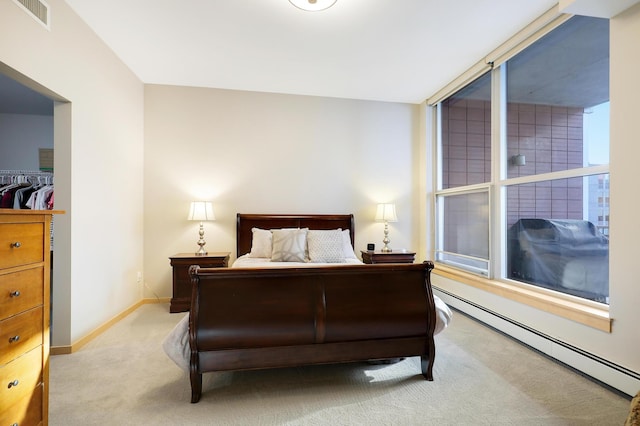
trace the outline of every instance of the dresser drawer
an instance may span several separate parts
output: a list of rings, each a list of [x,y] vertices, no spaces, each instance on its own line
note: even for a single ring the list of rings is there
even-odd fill
[[[15,403],[32,394],[37,387],[41,384],[42,370],[42,348],[38,347],[26,353],[7,364],[0,366],[0,413],[4,412]]]
[[[42,223],[9,223],[5,224],[0,224],[0,269],[29,264],[43,261],[44,252],[44,243],[43,238],[44,232]]]
[[[8,409],[4,411],[0,411],[0,425],[12,425],[17,424],[21,426],[24,425],[39,425],[43,423],[43,389],[41,384],[40,386],[36,387],[31,395],[28,395],[16,402]]]
[[[14,316],[0,322],[0,365],[5,364],[22,354],[42,344],[43,342],[43,307],[38,307]]]
[[[43,267],[38,267],[9,274],[0,274],[0,320],[4,319],[37,306],[43,304],[44,290],[44,282]]]

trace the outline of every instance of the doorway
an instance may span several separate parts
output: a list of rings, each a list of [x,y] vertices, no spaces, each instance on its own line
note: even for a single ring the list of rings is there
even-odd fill
[[[0,140],[0,171],[28,171],[41,172],[41,168],[49,168],[46,157],[50,150],[54,152],[52,176],[55,176],[55,210],[64,210],[67,214],[55,215],[54,224],[55,241],[52,245],[51,310],[51,347],[70,347],[71,326],[70,257],[70,193],[71,189],[70,178],[71,102],[0,61]]]

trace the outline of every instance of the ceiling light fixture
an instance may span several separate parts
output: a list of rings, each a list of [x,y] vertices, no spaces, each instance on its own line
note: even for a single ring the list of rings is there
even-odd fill
[[[307,11],[319,11],[324,10],[329,8],[335,4],[337,0],[289,0],[291,4],[300,9]]]

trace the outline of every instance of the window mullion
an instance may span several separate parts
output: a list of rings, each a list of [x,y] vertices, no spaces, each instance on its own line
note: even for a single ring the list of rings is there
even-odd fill
[[[507,156],[506,149],[507,143],[506,120],[506,63],[492,70],[492,102],[491,125],[492,142],[491,147],[492,165],[490,199],[491,217],[489,226],[490,232],[489,238],[490,246],[489,277],[494,278],[501,278],[505,276],[506,236],[505,228],[506,212],[505,200],[506,200],[504,189],[500,183],[506,175],[506,160]]]

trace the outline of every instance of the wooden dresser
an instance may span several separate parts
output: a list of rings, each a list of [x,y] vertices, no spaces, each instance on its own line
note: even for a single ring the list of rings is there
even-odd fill
[[[61,211],[41,211],[0,209],[0,425],[48,425],[48,362],[50,346],[50,226],[52,214]]]

